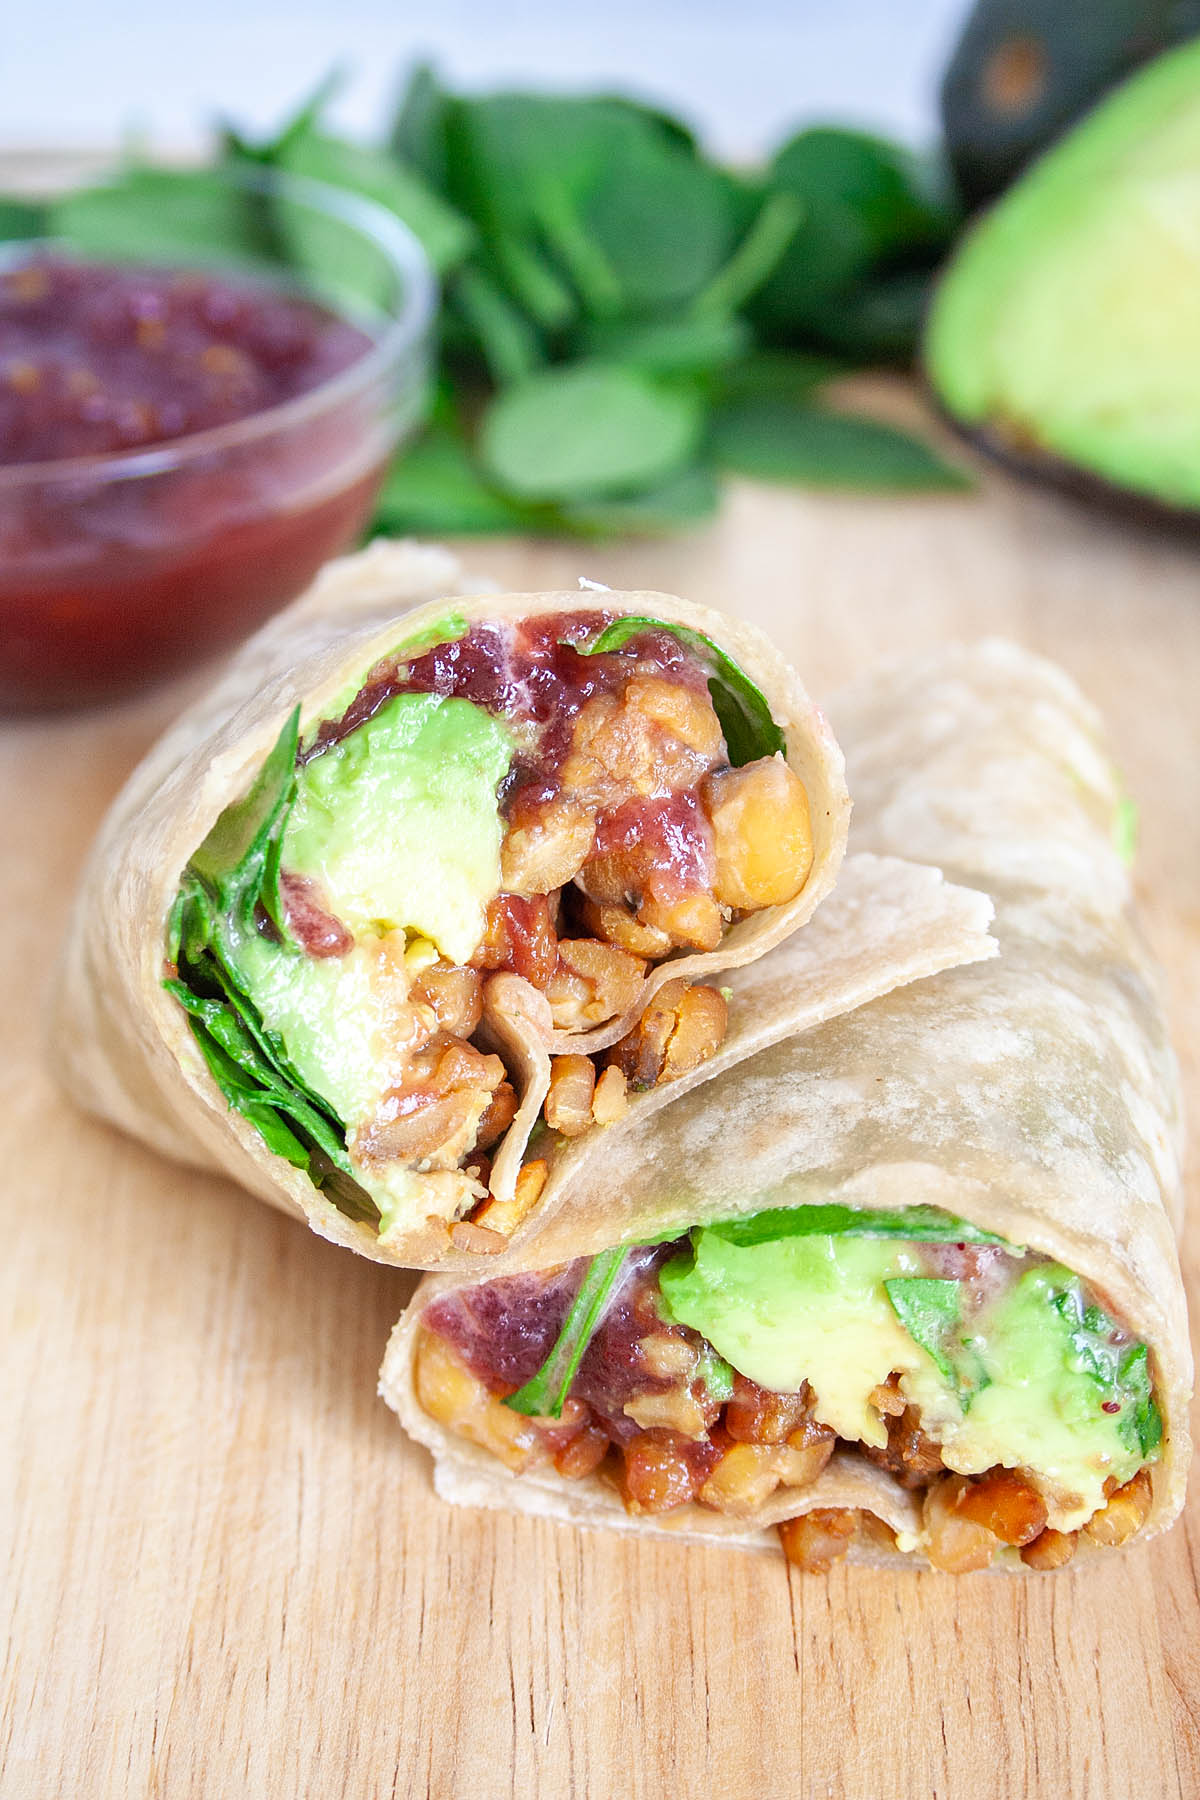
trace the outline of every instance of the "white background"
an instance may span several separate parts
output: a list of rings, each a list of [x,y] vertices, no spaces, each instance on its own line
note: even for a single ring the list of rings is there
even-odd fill
[[[964,0],[627,0],[324,0],[42,0],[11,0],[0,11],[0,141],[7,146],[106,146],[133,132],[168,150],[200,145],[217,110],[265,131],[336,62],[345,64],[350,81],[330,116],[355,129],[376,130],[385,118],[402,69],[418,54],[432,57],[448,81],[471,88],[520,82],[568,87],[620,86],[657,98],[690,118],[717,149],[736,158],[761,154],[802,120],[831,119],[860,123],[919,142],[933,138],[937,79],[968,7]]]

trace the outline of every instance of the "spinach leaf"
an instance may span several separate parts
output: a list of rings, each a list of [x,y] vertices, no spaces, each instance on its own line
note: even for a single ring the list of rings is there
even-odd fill
[[[663,140],[677,147],[699,154],[699,146],[694,131],[676,116],[644,100],[617,93],[606,93],[600,97],[601,103],[611,115],[626,114],[656,131]]]
[[[707,259],[714,230],[713,214],[724,211],[709,190],[721,177],[699,158],[684,134],[652,113],[619,100],[516,92],[450,102],[443,115],[447,195],[476,219],[490,246],[512,237],[528,247],[539,243],[559,272],[570,281],[588,312],[601,316],[641,304],[624,285],[631,280],[634,294],[678,289],[681,265]],[[671,207],[664,211],[660,182],[672,184]]]
[[[236,976],[230,974],[213,946],[208,946],[211,962],[206,965],[202,956],[186,964],[190,981],[163,982],[192,1016],[193,1027],[198,1026],[261,1087],[271,1089],[282,1102],[296,1101],[299,1119],[304,1112],[320,1112],[333,1123],[335,1135],[327,1144],[319,1128],[312,1133],[345,1172],[351,1167],[340,1151],[344,1146],[344,1129],[322,1097],[306,1084],[290,1064],[281,1038],[264,1024],[251,998],[243,991]],[[198,991],[209,987],[209,994]]]
[[[383,151],[344,141],[308,128],[276,147],[272,161],[288,172],[325,183],[377,202],[405,223],[421,241],[436,271],[442,274],[460,264],[475,242],[475,229],[413,170],[407,168]],[[304,248],[306,266],[322,270],[329,263],[332,272],[345,279],[344,259],[351,244],[345,231],[330,232],[327,242],[318,241],[314,231],[320,222],[306,208],[303,217],[293,208],[292,216],[297,234],[303,223],[304,233],[296,242]]]
[[[677,120],[626,99],[509,93],[444,103],[439,117],[446,193],[476,221],[510,291],[548,329],[566,321],[562,293],[553,291],[544,277],[566,279],[588,319],[675,315],[713,287],[710,305],[730,308],[764,276],[783,245],[783,220],[797,209],[791,196],[746,194],[744,185],[700,153],[691,135]],[[429,101],[411,91],[403,109],[404,129],[394,141],[404,154],[413,142],[428,160],[427,138],[413,128]]]
[[[449,101],[442,119],[446,160],[445,191],[449,200],[474,218],[489,243],[510,234],[527,241],[540,241],[562,269],[594,301],[598,288],[601,305],[620,298],[616,283],[599,250],[591,245],[580,216],[581,201],[602,172],[617,136],[643,128],[631,122],[624,109],[601,100],[512,92]]]
[[[771,180],[779,187],[801,198],[812,212],[837,223],[853,218],[874,259],[921,248],[938,249],[944,245],[959,216],[939,161],[869,133],[851,129],[821,126],[803,129],[776,152],[771,168]]]
[[[416,64],[412,68],[398,106],[388,139],[388,147],[396,159],[416,170],[430,185],[442,190],[446,182],[445,126],[448,97],[442,89],[434,71],[428,64]]]
[[[702,430],[702,413],[698,398],[691,391],[658,383],[635,369],[596,362],[584,362],[545,370],[504,391],[490,405],[483,418],[478,448],[483,466],[501,488],[525,500],[566,501],[630,492],[662,479],[691,460]]]
[[[577,203],[557,174],[546,169],[535,183],[529,195],[529,207],[534,226],[553,252],[575,287],[585,308],[598,317],[614,315],[621,310],[622,299],[619,280],[599,243],[590,235],[580,217]]]
[[[770,341],[793,342],[835,321],[846,294],[899,256],[928,263],[947,242],[958,219],[938,164],[868,133],[820,126],[800,132],[777,152],[769,175],[770,185],[804,203],[804,218],[780,263],[751,301],[751,313]]]
[[[559,1417],[586,1349],[602,1320],[628,1252],[626,1248],[620,1247],[598,1254],[590,1263],[558,1336],[547,1358],[535,1376],[505,1400],[504,1405],[529,1416]]]
[[[766,394],[733,401],[719,409],[713,418],[711,444],[717,463],[730,471],[769,481],[800,481],[819,487],[902,492],[969,489],[973,484],[964,472],[943,461],[928,445],[895,428],[871,419],[791,404]]]
[[[191,1029],[228,1103],[263,1129],[263,1120],[281,1127],[295,1143],[287,1122],[303,1131],[345,1175],[354,1172],[346,1154],[344,1130],[327,1107],[312,1102],[281,1054],[273,1055],[264,1048],[264,1031],[260,1020],[252,1020],[244,997],[233,993],[219,999],[200,998],[179,979],[163,983],[190,1015]],[[310,1151],[302,1144],[300,1155],[288,1153],[290,1160],[304,1167]]]
[[[972,1344],[961,1339],[961,1288],[958,1280],[923,1277],[900,1277],[884,1280],[884,1286],[898,1319],[915,1342],[930,1355],[946,1381],[954,1390],[965,1415],[973,1399],[991,1380]]]
[[[1130,1448],[1135,1441],[1143,1457],[1150,1457],[1158,1448],[1162,1440],[1163,1428],[1161,1413],[1153,1397],[1147,1348],[1143,1343],[1127,1348],[1118,1366],[1118,1380],[1128,1403],[1122,1421],[1122,1434]]]
[[[1004,1239],[931,1206],[920,1206],[880,1211],[830,1204],[774,1209],[704,1227],[732,1243],[742,1247],[794,1236],[824,1235],[899,1238],[913,1241],[995,1245],[1011,1248]]]
[[[259,271],[278,269],[278,241],[263,196],[238,188],[217,171],[132,168],[110,181],[64,195],[49,205],[46,222],[49,233],[65,237],[79,250],[106,259],[203,264],[239,265]]]
[[[687,375],[727,366],[744,356],[751,344],[749,328],[739,319],[711,313],[669,320],[589,321],[581,333],[580,344],[585,355],[596,360],[623,364],[653,375]]]
[[[489,262],[517,306],[521,307],[535,326],[546,331],[560,331],[577,316],[578,305],[575,295],[539,247],[529,240],[510,233],[492,240],[485,254],[485,262]]]
[[[766,397],[777,402],[808,402],[817,389],[848,372],[848,365],[843,361],[828,355],[802,351],[756,350],[747,357],[723,370],[715,384],[715,399],[720,402]]]
[[[733,767],[786,750],[785,736],[773,719],[765,697],[733,660],[710,639],[688,627],[646,617],[627,616],[607,627],[590,645],[578,647],[583,655],[619,650],[644,630],[664,630],[697,653],[711,670],[708,682],[710,696],[724,735]]]
[[[712,285],[733,246],[735,226],[721,174],[638,119],[628,116],[611,130],[609,151],[581,199],[579,212],[588,241],[597,248],[615,283],[617,303],[621,311],[669,313]]]
[[[955,1380],[954,1370],[944,1347],[945,1340],[961,1320],[961,1295],[958,1280],[916,1277],[901,1277],[885,1280],[884,1285],[897,1317],[916,1343],[930,1355],[945,1378],[953,1385]]]
[[[376,202],[404,222],[421,241],[435,269],[441,273],[459,264],[475,242],[474,228],[415,170],[387,151],[337,138],[322,129],[322,118],[331,98],[344,81],[344,70],[334,67],[268,143],[252,145],[227,126],[224,135],[227,154],[235,161],[250,161],[322,183]],[[376,255],[339,221],[291,204],[282,195],[273,207],[284,253],[327,285],[375,299],[382,267]]]
[[[167,953],[176,970],[163,984],[187,1013],[190,1027],[216,1085],[231,1108],[252,1122],[270,1149],[308,1172],[315,1185],[329,1185],[334,1200],[351,1216],[378,1221],[378,1210],[356,1181],[347,1151],[345,1127],[321,1096],[308,1087],[288,1058],[281,1038],[266,1027],[238,971],[239,946],[260,927],[260,908],[286,943],[286,929],[279,887],[280,846],[294,796],[300,707],[293,710],[245,798],[226,808],[189,863],[168,920]]]
[[[195,897],[185,890],[177,975],[163,984],[189,1015],[189,1024],[216,1084],[229,1105],[251,1121],[271,1148],[298,1166],[306,1167],[317,1185],[321,1185],[319,1169],[314,1173],[314,1157],[319,1153],[322,1168],[336,1169],[353,1184],[354,1172],[346,1151],[344,1126],[327,1104],[307,1087],[288,1060],[280,1039],[268,1031],[213,938],[206,940],[202,906],[197,912]],[[359,1189],[360,1207],[374,1206]]]
[[[306,1168],[309,1160],[309,1150],[292,1131],[281,1114],[266,1102],[263,1091],[232,1057],[193,1019],[190,1024],[213,1079],[232,1110],[236,1110],[253,1123],[273,1153],[282,1155],[292,1166]]]
[[[588,537],[602,538],[618,534],[656,534],[686,527],[713,515],[720,499],[715,472],[702,463],[683,470],[654,487],[627,497],[578,501],[558,508],[554,516],[566,530]]]
[[[302,138],[317,130],[328,105],[345,84],[348,73],[343,65],[335,64],[317,82],[271,139],[262,144],[255,144],[243,136],[227,121],[221,126],[222,147],[231,158],[269,164]]]
[[[816,330],[820,340],[857,363],[908,363],[917,349],[932,289],[932,273],[927,270],[903,270],[870,279],[848,290]]]
[[[545,523],[540,511],[502,494],[483,479],[462,436],[451,429],[434,427],[389,471],[377,503],[376,527],[390,533],[438,536],[537,529]]]
[[[191,859],[189,867],[212,897],[218,920],[223,917],[237,929],[252,930],[255,906],[261,901],[277,931],[285,930],[278,886],[278,861],[273,849],[282,836],[295,794],[300,707],[296,706],[284,725],[277,740],[244,799],[225,809]]]
[[[776,192],[766,197],[753,223],[727,263],[695,298],[694,310],[699,317],[707,313],[728,314],[738,310],[774,271],[805,216],[805,204],[790,194]]]
[[[536,329],[482,269],[471,266],[460,271],[450,285],[449,298],[481,353],[490,375],[497,385],[515,384],[532,375],[544,358]]]
[[[1077,1366],[1094,1381],[1108,1400],[1121,1406],[1117,1432],[1129,1450],[1138,1450],[1144,1458],[1150,1456],[1162,1440],[1162,1418],[1152,1393],[1146,1345],[1129,1343],[1112,1318],[1098,1305],[1085,1306],[1081,1286],[1073,1281],[1053,1296],[1052,1303],[1064,1323]]]
[[[45,234],[48,227],[48,208],[46,204],[14,196],[0,195],[0,241],[21,240],[35,238]]]

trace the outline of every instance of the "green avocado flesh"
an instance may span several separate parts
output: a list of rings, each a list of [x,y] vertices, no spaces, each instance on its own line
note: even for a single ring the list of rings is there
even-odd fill
[[[968,236],[942,279],[929,320],[924,355],[931,384],[952,417],[1016,454],[1051,458],[1175,508],[1200,506],[1200,116],[1200,39],[1154,61],[1113,94],[1026,174]]]
[[[432,960],[435,949],[451,962],[466,963],[483,937],[485,905],[500,889],[500,846],[504,830],[495,792],[511,763],[512,737],[502,722],[467,700],[401,693],[350,735],[301,767],[281,849],[281,868],[314,882],[321,905],[353,933],[354,945],[343,955],[315,958],[291,941],[251,934],[239,949],[238,970],[267,1030],[277,1033],[300,1080],[330,1104],[352,1141],[357,1127],[377,1111],[388,1089],[402,1074],[405,1042],[392,1040],[403,1009],[413,960]],[[382,1233],[411,1195],[412,1177],[404,1167],[384,1165],[356,1175],[379,1208]],[[408,958],[384,954],[382,939],[399,932],[408,946]]]
[[[301,768],[280,856],[283,869],[317,880],[329,910],[357,937],[399,929],[431,941],[450,962],[466,963],[482,939],[485,906],[500,888],[500,847],[504,829],[495,793],[512,760],[512,736],[501,721],[467,700],[403,693],[389,700],[372,719]]]
[[[898,1371],[902,1395],[920,1409],[922,1428],[941,1443],[945,1466],[962,1474],[978,1474],[999,1464],[1031,1471],[1051,1501],[1051,1522],[1060,1530],[1074,1530],[1104,1504],[1104,1481],[1126,1482],[1157,1447],[1162,1426],[1150,1392],[1146,1347],[1128,1339],[1099,1307],[1087,1305],[1079,1279],[1055,1262],[1013,1261],[1010,1279],[964,1321],[962,1283],[930,1276],[917,1242],[862,1235],[798,1235],[743,1245],[718,1225],[694,1231],[690,1249],[664,1266],[659,1285],[670,1316],[701,1334],[732,1367],[764,1388],[791,1393],[810,1383],[816,1418],[845,1439],[882,1447],[888,1441],[884,1424],[870,1401],[871,1390]]]

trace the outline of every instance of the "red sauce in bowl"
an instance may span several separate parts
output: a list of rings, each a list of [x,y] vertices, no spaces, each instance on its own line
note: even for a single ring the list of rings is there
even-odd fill
[[[391,443],[386,404],[373,384],[352,377],[373,343],[355,324],[293,292],[222,274],[100,265],[43,256],[0,273],[0,707],[13,711],[104,699],[220,650],[301,590],[324,560],[349,544],[366,523]]]

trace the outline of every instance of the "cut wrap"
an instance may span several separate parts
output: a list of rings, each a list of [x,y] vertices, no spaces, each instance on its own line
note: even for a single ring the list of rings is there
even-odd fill
[[[1092,711],[1062,672],[1008,644],[992,642],[891,665],[850,689],[832,707],[857,801],[851,849],[918,856],[994,896],[1000,956],[920,981],[745,1059],[696,1090],[570,1154],[558,1209],[520,1260],[527,1271],[550,1271],[618,1244],[657,1242],[709,1221],[747,1220],[773,1208],[850,1207],[860,1225],[886,1210],[932,1207],[1030,1253],[1017,1272],[1047,1257],[1078,1278],[1116,1348],[1111,1354],[1150,1374],[1141,1409],[1150,1465],[1116,1501],[1098,1540],[1114,1542],[1144,1515],[1142,1537],[1169,1525],[1181,1508],[1190,1453],[1187,1412],[1193,1373],[1174,1229],[1181,1205],[1176,1071],[1146,954],[1130,915],[1129,814]],[[480,1284],[427,1277],[390,1339],[380,1389],[410,1433],[434,1451],[436,1488],[446,1499],[683,1538],[762,1548],[776,1540],[763,1528],[804,1515],[865,1521],[849,1551],[857,1561],[924,1560],[929,1546],[920,1493],[839,1436],[832,1459],[808,1486],[779,1486],[738,1517],[692,1501],[662,1512],[625,1510],[612,1449],[597,1473],[567,1481],[536,1452],[526,1473],[510,1473],[493,1451],[436,1421],[418,1400],[413,1371],[426,1317],[462,1319],[456,1296],[471,1291],[472,1315],[502,1337],[511,1327],[501,1286],[492,1301],[504,1323],[489,1323]],[[1070,1554],[1074,1535],[1049,1533],[1026,1556],[1039,1567]],[[785,949],[756,966],[755,981],[789,978]],[[1007,1550],[947,1566],[1022,1565]],[[473,1404],[471,1380],[448,1404],[456,1425]],[[520,1278],[509,1292],[530,1317]]]
[[[309,593],[250,640],[209,695],[183,715],[135,771],[98,834],[76,904],[54,998],[51,1055],[73,1099],[178,1160],[221,1172],[330,1238],[377,1259],[415,1267],[475,1267],[480,1247],[504,1248],[498,1233],[455,1224],[475,1198],[489,1194],[510,1217],[530,1136],[549,1087],[552,1053],[596,1054],[626,1035],[664,986],[749,966],[806,921],[833,886],[843,852],[849,807],[840,752],[821,714],[756,629],[667,596],[608,592],[511,596],[476,591],[450,556],[411,544],[382,544],[328,568]],[[730,658],[784,749],[759,761],[803,789],[811,826],[810,867],[794,897],[750,911],[726,905],[717,947],[698,951],[683,946],[648,968],[615,1016],[575,1029],[555,1029],[543,993],[510,972],[487,983],[479,1037],[493,1067],[514,1089],[515,1116],[491,1152],[486,1176],[436,1166],[413,1173],[405,1207],[383,1232],[326,1164],[327,1186],[271,1148],[252,1117],[231,1108],[212,1071],[219,1049],[202,1054],[200,1025],[222,1004],[185,988],[182,959],[189,937],[171,913],[186,872],[203,862],[232,815],[249,807],[274,758],[285,777],[296,767],[285,741],[288,718],[298,708],[299,761],[324,754],[322,721],[341,719],[369,673],[399,647],[440,645],[451,614],[460,633],[487,621],[582,620],[598,612],[609,619],[648,617],[682,629],[701,654]],[[849,873],[836,912],[800,958],[804,985],[752,986],[734,1009],[715,1068],[798,1026],[985,948],[987,905],[893,862],[863,857]],[[558,1204],[557,1136],[541,1130],[536,1172],[551,1171],[543,1191],[506,1236],[517,1247]],[[247,929],[257,952],[273,930],[261,901]],[[662,1090],[633,1097],[633,1112],[652,1109]],[[673,1085],[676,1092],[708,1071],[700,1062]],[[724,1008],[714,989],[701,988],[713,1007]],[[702,681],[698,695],[715,728]],[[603,1135],[592,1125],[577,1144]],[[342,929],[318,910],[322,928]]]

